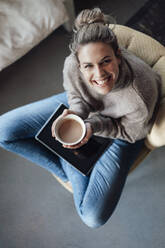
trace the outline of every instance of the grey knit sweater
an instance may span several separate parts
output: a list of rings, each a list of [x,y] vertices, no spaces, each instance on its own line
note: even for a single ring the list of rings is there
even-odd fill
[[[64,81],[63,86],[67,93],[70,109],[74,111],[86,121],[84,122],[90,122],[94,132],[97,135],[114,139],[121,139],[132,143],[145,137],[150,131],[154,121],[156,109],[160,92],[160,77],[145,63],[134,55],[130,53],[125,49],[121,49],[122,53],[122,59],[119,70],[120,70],[119,77],[113,90],[106,95],[101,95],[93,90],[90,84],[85,81],[82,74],[79,69],[77,60],[75,55],[71,54],[67,57],[64,64],[63,75]]]

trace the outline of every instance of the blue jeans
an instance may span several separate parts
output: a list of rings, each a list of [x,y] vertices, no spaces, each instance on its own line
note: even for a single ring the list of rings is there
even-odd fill
[[[55,174],[65,182],[69,180],[72,184],[74,201],[78,213],[83,222],[90,227],[96,228],[104,224],[111,216],[119,200],[122,191],[130,168],[143,146],[144,140],[136,141],[138,142],[132,144],[118,139],[114,140],[112,144],[104,153],[96,163],[89,177],[85,176],[69,165],[66,161],[49,151],[33,138],[35,135],[58,106],[61,103],[68,105],[66,93],[62,93],[24,106],[23,106],[8,112],[0,116],[0,146],[7,150],[15,153],[27,159],[44,168],[50,172]]]

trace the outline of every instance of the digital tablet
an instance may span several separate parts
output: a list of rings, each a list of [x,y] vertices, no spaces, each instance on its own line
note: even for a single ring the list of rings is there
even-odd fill
[[[63,110],[67,108],[64,104],[60,104],[53,114],[50,117],[36,135],[35,138],[38,141],[48,149],[68,162],[84,175],[89,175],[96,162],[108,147],[111,145],[112,141],[111,139],[93,135],[88,142],[88,143],[77,149],[72,149],[64,148],[61,143],[56,140],[52,136],[51,132],[51,128],[52,124],[57,117],[62,114]]]

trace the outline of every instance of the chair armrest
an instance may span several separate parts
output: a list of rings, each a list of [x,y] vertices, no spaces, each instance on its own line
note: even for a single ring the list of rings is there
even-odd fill
[[[133,53],[144,61],[151,66],[153,70],[159,74],[161,78],[162,87],[161,96],[160,95],[161,100],[156,120],[150,132],[145,141],[147,148],[151,150],[158,147],[165,145],[165,47],[157,41],[151,37],[143,33],[128,27],[121,25],[110,25],[110,28],[112,28],[116,35],[118,40],[119,46],[123,47]]]
[[[147,137],[145,141],[146,146],[150,149],[153,149],[158,147],[163,146],[165,145],[165,96],[161,101],[160,105],[159,106],[159,110],[155,121],[151,131],[149,135]]]

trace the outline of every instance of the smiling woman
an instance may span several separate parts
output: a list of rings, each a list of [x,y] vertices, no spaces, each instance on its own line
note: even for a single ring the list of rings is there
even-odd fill
[[[16,153],[38,164],[62,179],[65,182],[71,182],[76,209],[83,222],[90,227],[95,228],[105,224],[112,214],[120,198],[129,170],[138,156],[144,144],[144,139],[150,131],[154,121],[158,99],[160,92],[160,77],[144,62],[131,53],[119,46],[115,35],[108,25],[108,19],[100,9],[96,8],[91,10],[85,10],[80,13],[75,21],[75,26],[72,40],[70,45],[71,53],[66,59],[64,65],[63,74],[64,80],[63,84],[66,92],[16,109],[5,114],[0,117],[0,144],[3,148]],[[68,145],[66,149],[70,149],[79,148],[87,142],[93,134],[114,140],[111,145],[98,160],[89,176],[84,176],[64,160],[56,155],[50,153],[33,140],[36,134],[54,111],[61,103],[65,104],[69,110],[65,109],[62,115],[75,114],[79,116],[84,120],[86,127],[86,133],[82,141],[75,145]],[[54,133],[54,124],[53,122],[50,132]]]
[[[80,47],[78,53],[78,58],[80,66],[80,70],[84,76],[86,82],[92,85],[94,90],[99,93],[105,95],[109,93],[113,88],[118,78],[119,74],[119,70],[120,58],[116,57],[113,50],[109,45],[102,42],[96,42],[94,43],[92,42]]]
[[[66,58],[63,71],[64,79],[64,87],[67,93],[70,108],[69,109],[84,118],[86,123],[90,124],[93,133],[98,135],[115,139],[121,139],[133,143],[146,137],[151,128],[153,119],[152,116],[158,99],[159,93],[160,78],[150,67],[137,57],[118,45],[117,39],[112,29],[108,27],[109,20],[99,8],[91,10],[85,10],[80,13],[75,21],[75,26],[72,40],[70,45],[71,55]],[[147,87],[144,87],[143,82],[148,82]],[[151,100],[147,97],[152,95]],[[122,106],[120,103],[122,98]]]

